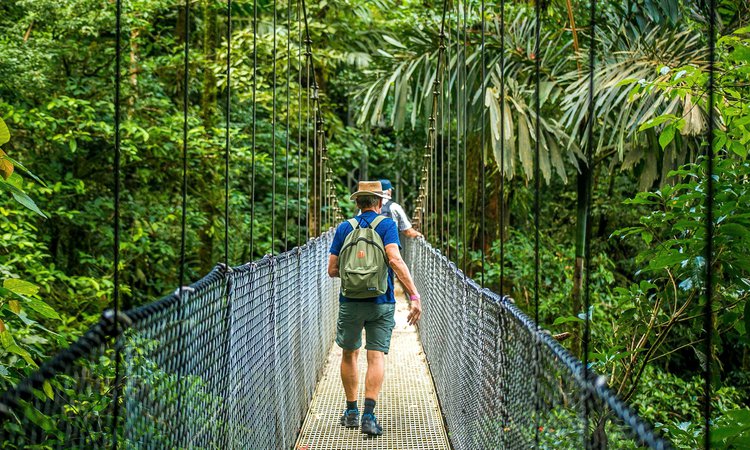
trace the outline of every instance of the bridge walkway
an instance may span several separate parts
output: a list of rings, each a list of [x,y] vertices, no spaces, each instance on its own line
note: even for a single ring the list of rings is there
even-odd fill
[[[384,435],[374,438],[368,438],[357,429],[347,429],[338,424],[344,405],[344,395],[339,373],[341,349],[334,344],[326,362],[323,375],[317,387],[295,448],[299,450],[352,450],[379,449],[412,450],[428,449],[435,450],[450,450],[448,440],[434,387],[425,356],[415,328],[407,324],[408,304],[401,290],[397,288],[396,326],[393,333],[390,352],[386,357],[386,377],[375,412],[384,430]],[[360,372],[359,405],[362,410],[364,402],[364,382],[366,367],[366,354],[363,347],[358,362]]]

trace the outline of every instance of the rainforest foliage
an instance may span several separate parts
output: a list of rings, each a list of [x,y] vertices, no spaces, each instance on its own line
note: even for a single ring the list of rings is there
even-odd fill
[[[483,271],[486,285],[513,297],[522,309],[533,310],[535,147],[540,148],[540,316],[544,327],[567,338],[563,344],[580,353],[583,317],[592,319],[591,365],[609,377],[610,385],[681,447],[700,446],[702,367],[713,365],[716,444],[720,449],[750,446],[750,230],[750,12],[743,2],[718,0],[715,107],[715,250],[713,261],[705,259],[708,104],[707,5],[706,1],[634,0],[597,2],[593,118],[587,109],[591,36],[588,1],[554,0],[543,2],[539,55],[536,51],[534,4],[519,0],[486,6],[484,55],[479,1],[447,3],[445,58],[436,74],[442,3],[375,0],[316,1],[306,4],[314,66],[307,66],[299,2],[233,0],[231,33],[229,262],[238,264],[297,245],[331,223],[318,223],[312,207],[322,200],[312,181],[321,168],[311,150],[315,132],[309,97],[320,95],[331,176],[346,214],[355,212],[347,195],[358,179],[391,178],[397,198],[412,212],[417,199],[435,78],[440,81],[440,116],[431,172],[430,205],[421,225],[428,239],[477,279]],[[112,305],[115,10],[112,0],[13,0],[0,3],[0,286],[0,389],[6,389],[80,334]],[[181,211],[183,95],[188,97],[187,277],[193,282],[224,257],[224,158],[227,82],[226,1],[192,0],[189,20],[184,3],[173,0],[125,0],[122,55],[122,199],[121,286],[124,304],[136,307],[168,293],[178,285]],[[705,352],[703,314],[706,263],[715,266],[713,357]],[[590,245],[591,309],[583,311],[582,284],[585,246]],[[535,109],[536,62],[540,64],[538,133]],[[188,84],[184,84],[184,43],[189,40]],[[593,183],[590,211],[584,186]],[[586,136],[593,125],[593,147]]]

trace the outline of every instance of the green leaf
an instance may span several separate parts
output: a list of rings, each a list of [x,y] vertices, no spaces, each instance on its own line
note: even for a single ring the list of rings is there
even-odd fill
[[[32,296],[39,292],[40,288],[32,283],[19,279],[12,278],[4,280],[3,287],[17,294],[29,296]]]
[[[43,384],[43,390],[44,392],[50,400],[54,400],[54,393],[51,385],[49,381],[45,380]]]
[[[59,314],[51,307],[47,304],[41,300],[32,298],[28,298],[26,301],[26,305],[31,309],[35,311],[41,315],[46,318],[55,319],[60,319]]]
[[[18,161],[5,155],[4,158],[12,163],[16,168],[20,169],[29,176],[37,182],[43,186],[46,186],[46,183],[45,183],[28,169],[24,165]]]
[[[386,35],[383,35],[383,39],[387,42],[397,47],[402,48],[406,48],[403,44],[394,38],[390,36]]]
[[[44,218],[48,217],[42,212],[31,198],[24,192],[12,185],[8,183],[3,180],[0,180],[0,189],[8,191],[12,194],[16,201],[17,201],[22,205]]]
[[[662,149],[665,149],[667,145],[668,145],[673,141],[675,134],[675,127],[671,125],[664,128],[664,129],[659,136],[659,143]]]
[[[35,368],[38,366],[31,357],[30,353],[17,345],[9,331],[5,330],[7,331],[0,332],[0,343],[8,352],[13,353],[17,355],[22,357],[29,365]]]
[[[739,45],[731,52],[730,57],[737,61],[750,61],[750,47]]]
[[[8,183],[17,188],[20,190],[24,189],[23,188],[23,178],[19,175],[15,173],[11,174],[6,180]]]
[[[645,122],[639,127],[638,131],[641,132],[648,129],[655,127],[664,123],[670,120],[674,120],[675,116],[670,114],[666,114],[664,115],[655,117]]]
[[[571,322],[583,322],[585,321],[580,318],[575,316],[569,316],[565,317],[558,317],[553,323],[553,325],[558,325]]]
[[[746,146],[737,141],[732,141],[730,147],[733,152],[743,158],[747,158],[748,150]]]
[[[0,118],[0,145],[4,145],[6,143],[10,140],[10,133],[8,128],[6,124],[2,118]]]

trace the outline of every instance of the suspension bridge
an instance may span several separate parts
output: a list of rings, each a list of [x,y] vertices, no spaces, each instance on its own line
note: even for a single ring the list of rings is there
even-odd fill
[[[135,308],[120,308],[115,291],[115,308],[104,312],[98,322],[68,348],[55,355],[19,385],[0,396],[2,448],[142,448],[345,449],[624,448],[668,449],[672,447],[608,388],[606,378],[590,369],[516,306],[512,298],[492,292],[465,274],[457,264],[424,239],[405,239],[403,252],[423,299],[423,317],[417,331],[405,325],[398,329],[383,395],[385,435],[370,440],[337,424],[344,396],[337,379],[337,350],[334,345],[339,284],[325,272],[328,252],[333,236],[330,226],[343,217],[335,198],[330,168],[325,166],[327,148],[304,1],[298,3],[306,32],[304,38],[308,99],[314,108],[312,150],[319,162],[311,189],[317,192],[305,218],[320,233],[301,246],[237,266],[222,262],[203,278],[157,301]],[[426,229],[436,208],[430,204],[436,170],[438,103],[441,78],[436,76],[416,222]],[[120,4],[118,0],[116,120],[115,196],[119,205]],[[436,71],[444,65],[446,1],[444,2]],[[119,265],[119,209],[115,224],[115,290]],[[184,277],[185,214],[184,208],[180,279]],[[228,174],[230,144],[227,130],[226,162]],[[186,162],[188,141],[185,127],[183,157]],[[226,11],[231,24],[231,1]],[[185,164],[183,209],[187,176]]]

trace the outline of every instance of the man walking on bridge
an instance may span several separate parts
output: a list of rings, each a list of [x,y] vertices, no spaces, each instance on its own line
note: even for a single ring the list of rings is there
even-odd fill
[[[382,179],[380,180],[384,195],[386,196],[381,210],[381,214],[394,220],[396,223],[399,232],[403,233],[406,237],[413,238],[423,237],[423,235],[413,227],[406,214],[402,206],[394,201],[392,197],[393,193],[393,187],[389,179]]]
[[[395,300],[393,282],[394,273],[402,283],[412,303],[407,321],[412,325],[417,323],[421,314],[420,296],[407,267],[400,254],[400,244],[396,222],[379,214],[385,197],[380,181],[360,181],[356,192],[351,197],[356,202],[361,214],[340,224],[337,228],[330,250],[328,273],[330,277],[341,277],[341,288],[336,343],[342,348],[341,377],[346,396],[346,408],[341,419],[341,425],[352,428],[359,426],[359,410],[357,404],[359,382],[357,364],[361,342],[362,328],[366,331],[367,369],[365,380],[365,401],[360,430],[367,435],[381,435],[383,431],[374,414],[374,408],[384,380],[385,356],[389,350],[391,336],[394,326]]]

